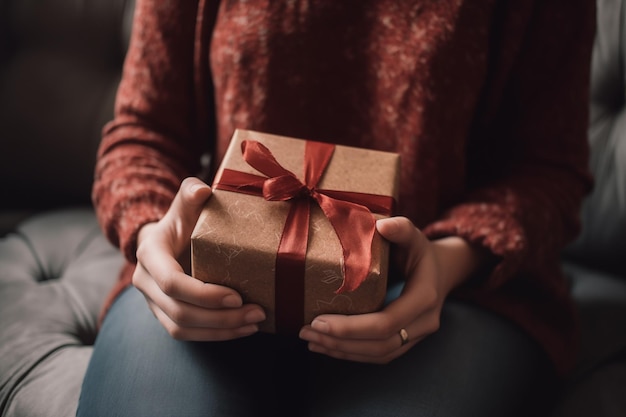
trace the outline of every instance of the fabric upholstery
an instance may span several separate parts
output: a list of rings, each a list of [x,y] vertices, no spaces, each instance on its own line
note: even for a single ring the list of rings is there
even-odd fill
[[[0,263],[2,272],[0,294],[0,415],[31,416],[54,416],[61,417],[74,415],[82,380],[96,335],[97,316],[104,298],[114,283],[123,258],[103,237],[90,209],[74,209],[48,213],[29,220],[12,233],[0,240]]]
[[[0,361],[0,416],[74,416],[83,375],[90,357],[98,312],[115,279],[122,262],[120,254],[103,238],[90,206],[90,191],[93,180],[93,166],[103,124],[112,117],[113,103],[128,42],[134,4],[133,0],[0,0]]]

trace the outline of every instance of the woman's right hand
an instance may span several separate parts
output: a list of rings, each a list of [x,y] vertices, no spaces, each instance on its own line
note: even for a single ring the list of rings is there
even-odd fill
[[[167,213],[159,222],[147,224],[141,228],[138,236],[137,265],[132,279],[133,283],[144,295],[152,312],[172,337],[180,340],[203,341],[229,340],[249,335],[258,331],[258,323],[266,318],[261,306],[250,304],[244,305],[240,296],[236,291],[227,287],[203,282],[188,275],[180,263],[186,257],[188,263],[191,234],[205,203],[210,196],[212,191],[208,185],[196,178],[188,178],[183,181],[179,190]]]

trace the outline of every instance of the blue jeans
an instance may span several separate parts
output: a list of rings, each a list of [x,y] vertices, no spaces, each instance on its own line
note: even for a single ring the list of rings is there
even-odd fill
[[[79,403],[78,416],[186,417],[199,416],[356,416],[459,416],[466,417],[513,416],[528,399],[529,393],[546,364],[546,359],[536,344],[517,328],[502,318],[460,302],[448,301],[443,310],[440,330],[417,345],[401,357],[386,365],[374,365],[342,361],[309,352],[302,341],[266,334],[257,334],[246,338],[224,342],[185,342],[172,339],[150,312],[143,296],[136,288],[130,288],[123,293],[113,305],[96,340],[92,358],[85,377]],[[398,284],[389,291],[392,298],[402,287]]]

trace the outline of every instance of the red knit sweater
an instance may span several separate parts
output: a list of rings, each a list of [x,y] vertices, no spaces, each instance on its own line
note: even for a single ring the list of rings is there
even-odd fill
[[[235,128],[244,128],[296,137],[399,152],[402,158],[400,209],[431,237],[458,235],[493,252],[500,261],[488,275],[453,294],[492,310],[516,322],[544,347],[562,373],[574,363],[577,340],[576,317],[559,264],[559,250],[579,232],[579,205],[592,184],[587,168],[587,143],[589,63],[595,23],[594,0],[540,0],[519,2],[487,0],[364,0],[357,2],[323,1],[238,1],[182,0],[178,1],[138,0],[134,28],[117,99],[114,119],[104,128],[92,197],[102,226],[110,240],[120,247],[130,262],[105,308],[130,281],[138,227],[163,215],[184,177],[200,173],[200,155],[210,152],[216,167]]]

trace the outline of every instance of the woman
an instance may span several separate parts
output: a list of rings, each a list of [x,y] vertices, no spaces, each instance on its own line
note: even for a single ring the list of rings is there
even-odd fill
[[[566,374],[574,362],[577,331],[574,311],[558,261],[561,248],[577,235],[579,203],[590,188],[586,139],[589,63],[595,18],[594,1],[413,1],[369,0],[356,3],[329,1],[175,1],[139,0],[114,118],[104,129],[93,192],[94,203],[104,231],[130,261],[103,311],[104,320],[83,386],[78,414],[150,416],[239,415],[413,415],[513,416],[540,376]],[[203,204],[210,196],[210,173],[219,162],[236,127],[395,152],[402,156],[400,216],[377,222],[377,230],[403,254],[383,311],[355,316],[323,315],[301,329],[298,340],[257,332],[266,315],[260,306],[245,304],[235,290],[193,280],[187,272],[189,238]],[[203,170],[201,154],[213,155],[213,167]]]

